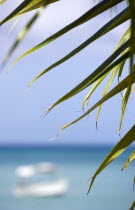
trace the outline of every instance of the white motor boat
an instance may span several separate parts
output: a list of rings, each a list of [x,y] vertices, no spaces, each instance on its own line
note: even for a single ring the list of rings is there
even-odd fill
[[[20,177],[21,179],[18,185],[14,191],[13,192],[14,195],[18,197],[30,196],[39,197],[58,196],[62,195],[67,191],[68,187],[68,181],[65,179],[59,179],[51,181],[39,181],[35,183],[30,183],[30,178],[31,178],[40,173],[47,174],[53,173],[56,171],[56,167],[51,163],[40,163],[38,164],[37,164],[29,166],[22,166],[18,167],[16,171],[16,175]]]

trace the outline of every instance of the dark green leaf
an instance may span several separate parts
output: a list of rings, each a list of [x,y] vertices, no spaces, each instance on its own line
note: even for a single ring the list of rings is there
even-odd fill
[[[112,62],[119,54],[128,47],[129,41],[128,41],[117,50],[104,62],[94,71],[84,80],[69,92],[61,98],[55,103],[50,107],[48,111],[49,111],[55,107],[55,106],[72,97],[77,94],[81,91],[86,88],[93,83],[103,76],[112,69],[120,63],[127,59],[129,56],[129,52],[126,53],[119,58],[115,61],[113,63]],[[113,64],[110,65],[111,62]]]
[[[107,156],[100,166],[97,170],[93,177],[92,178],[91,184],[90,185],[88,193],[90,191],[93,184],[98,174],[99,174],[114,160],[122,153],[126,150],[129,145],[132,144],[132,143],[135,139],[135,124],[128,132],[116,145]]]
[[[53,35],[46,39],[42,42],[36,46],[26,52],[16,60],[13,64],[13,65],[19,61],[20,59],[29,54],[43,47],[56,39],[69,31],[74,28],[78,26],[95,17],[108,9],[113,6],[121,2],[122,0],[106,0],[102,1],[87,12],[79,18],[59,31]],[[120,17],[120,19],[116,21],[117,25],[119,25],[123,22],[127,20],[129,17],[129,13],[128,9],[127,9],[123,11],[125,13],[119,14],[122,15],[122,21]],[[81,46],[83,47],[82,49],[92,42],[97,39],[99,37],[96,37],[99,34],[96,34],[94,40],[94,37],[92,38],[90,43],[85,43],[86,46]],[[112,24],[112,29],[116,27],[116,25]],[[75,52],[75,49],[73,53],[77,54],[77,49]],[[110,26],[108,26],[108,30],[111,30]],[[103,33],[102,35],[106,34],[101,31]],[[78,48],[79,52],[81,49],[79,50]],[[73,56],[72,54],[71,58]],[[107,34],[107,31],[106,32]]]
[[[12,12],[3,20],[0,22],[0,26],[7,22],[18,15],[23,14],[26,12],[30,11],[34,9],[36,9],[45,5],[47,5],[53,2],[57,1],[59,0],[26,0],[24,1]]]
[[[134,201],[130,209],[131,210],[135,210],[135,201]]]
[[[0,22],[0,26],[4,24],[6,22],[13,18],[23,9],[33,1],[34,0],[26,0],[24,1],[12,12],[2,21]]]
[[[102,98],[93,106],[86,112],[81,116],[74,121],[69,124],[65,125],[60,131],[61,131],[67,127],[73,124],[74,124],[79,121],[85,117],[95,109],[103,103],[111,98],[122,91],[126,88],[132,85],[135,81],[135,72],[132,73],[123,80],[117,85],[107,94]]]

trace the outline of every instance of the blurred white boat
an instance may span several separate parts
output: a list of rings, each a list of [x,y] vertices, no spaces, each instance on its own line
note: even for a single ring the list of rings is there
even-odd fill
[[[62,179],[50,181],[39,181],[35,183],[30,183],[30,177],[31,179],[34,175],[41,174],[51,174],[56,172],[56,168],[52,163],[44,162],[46,163],[41,163],[33,165],[27,166],[21,166],[17,168],[15,172],[16,174],[20,179],[20,181],[18,185],[14,191],[13,190],[14,195],[19,197],[30,196],[41,197],[54,196],[58,196],[62,195],[67,191],[68,187],[68,182],[66,179]]]

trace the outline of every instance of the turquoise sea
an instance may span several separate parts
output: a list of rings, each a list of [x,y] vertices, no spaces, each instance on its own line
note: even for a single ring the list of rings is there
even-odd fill
[[[97,178],[89,195],[87,195],[87,191],[89,186],[89,178],[92,177],[99,165],[111,149],[111,147],[85,147],[87,146],[73,147],[66,146],[64,147],[1,147],[0,150],[0,210],[128,210],[132,203],[135,198],[135,193],[133,190],[133,178],[135,174],[134,160],[126,170],[122,172],[121,169],[124,163],[130,154],[133,150],[133,148],[129,148],[128,151],[123,154],[107,168]],[[59,170],[57,176],[67,178],[70,184],[69,189],[65,195],[60,197],[36,198],[29,197],[23,198],[16,198],[12,193],[16,185],[17,179],[14,172],[15,172],[16,167],[22,165],[39,163],[37,162],[50,161],[56,165]]]

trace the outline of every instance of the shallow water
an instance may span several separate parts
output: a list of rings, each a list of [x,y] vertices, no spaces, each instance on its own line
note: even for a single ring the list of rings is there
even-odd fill
[[[135,198],[135,192],[133,192],[133,188],[132,184],[135,173],[134,166],[134,162],[131,163],[127,169],[123,172],[121,172],[121,168],[133,149],[131,148],[126,152],[122,155],[100,174],[97,178],[95,182],[91,191],[88,196],[86,195],[89,185],[88,179],[93,175],[99,165],[105,157],[111,148],[107,147],[63,147],[49,148],[45,147],[29,148],[14,148],[1,148],[0,151],[0,210],[68,210],[72,209],[83,210],[89,210],[87,209],[96,210],[128,210],[132,203]],[[14,172],[16,168],[21,165],[34,164],[43,161],[51,161],[56,165],[59,170],[55,177],[63,178],[67,178],[70,184],[69,189],[65,195],[60,197],[40,198],[34,198],[30,197],[22,198],[18,198],[14,197],[12,193],[15,187],[17,182],[17,178]]]

